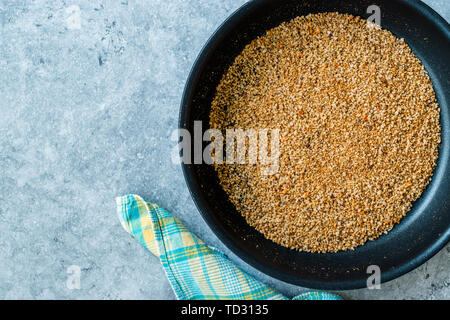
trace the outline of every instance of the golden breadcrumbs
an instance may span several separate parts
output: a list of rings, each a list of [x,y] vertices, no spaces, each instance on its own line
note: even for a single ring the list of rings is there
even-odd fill
[[[273,175],[260,175],[261,165],[214,165],[221,183],[230,200],[249,223],[266,237],[284,246],[310,252],[333,252],[355,248],[386,233],[405,216],[430,181],[437,160],[440,137],[439,109],[429,77],[420,61],[402,39],[396,38],[391,32],[377,28],[358,17],[335,13],[320,13],[296,18],[269,31],[246,46],[223,77],[217,89],[210,117],[210,127],[222,130],[234,128],[252,129],[280,129],[280,146],[279,171]]]

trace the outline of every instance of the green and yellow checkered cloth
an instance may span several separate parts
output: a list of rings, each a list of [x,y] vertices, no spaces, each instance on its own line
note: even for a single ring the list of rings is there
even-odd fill
[[[286,300],[286,297],[263,284],[237,267],[223,254],[215,249],[211,248],[189,231],[180,221],[158,206],[147,202],[137,195],[129,195],[117,198],[118,213],[122,226],[145,247],[160,259],[169,281],[178,299],[187,300],[215,299],[228,300],[236,299],[241,300]],[[297,300],[335,300],[340,298],[332,294],[320,292],[309,292],[293,298]]]

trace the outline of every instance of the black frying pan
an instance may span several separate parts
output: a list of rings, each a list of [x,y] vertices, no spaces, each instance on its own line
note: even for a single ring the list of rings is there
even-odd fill
[[[442,140],[437,168],[431,183],[406,217],[391,232],[352,251],[324,254],[300,252],[288,249],[266,239],[258,232],[248,225],[227,198],[212,167],[206,164],[194,165],[182,164],[185,177],[193,198],[204,219],[215,233],[231,250],[245,261],[265,273],[290,283],[318,289],[352,289],[366,287],[368,265],[378,265],[381,269],[381,282],[388,281],[408,272],[423,263],[439,251],[450,240],[450,126],[449,113],[450,91],[450,25],[435,12],[420,1],[390,0],[261,0],[249,2],[236,12],[217,30],[204,47],[193,68],[187,82],[181,105],[179,126],[193,132],[193,121],[202,120],[204,130],[208,129],[210,105],[222,75],[236,57],[250,41],[270,29],[297,16],[312,13],[336,11],[368,18],[367,9],[373,3],[381,8],[381,25],[406,41],[423,63],[431,77],[441,109]]]

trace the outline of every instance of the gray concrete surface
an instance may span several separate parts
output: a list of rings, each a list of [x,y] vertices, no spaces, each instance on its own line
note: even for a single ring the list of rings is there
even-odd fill
[[[179,167],[170,161],[170,152],[175,144],[169,140],[171,133],[176,128],[179,104],[187,74],[204,42],[226,17],[246,1],[242,0],[98,1],[2,0],[0,6],[0,299],[173,299],[174,295],[157,260],[122,229],[116,216],[114,196],[136,193],[165,207],[208,243],[224,251],[241,267],[290,297],[305,290],[270,278],[250,267],[228,251],[212,233],[200,217],[190,197]],[[358,290],[341,293],[345,298],[450,299],[450,245],[423,266],[394,281],[383,285],[381,290]],[[67,268],[72,265],[81,266],[81,288],[73,291],[67,287]],[[426,0],[428,4],[450,21],[450,2],[446,0]]]

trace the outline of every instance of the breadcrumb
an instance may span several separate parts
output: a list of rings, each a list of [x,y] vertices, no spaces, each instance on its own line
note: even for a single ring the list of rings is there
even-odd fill
[[[221,185],[238,211],[246,218],[247,222],[266,237],[283,246],[307,252],[331,252],[353,249],[390,231],[407,213],[429,183],[436,165],[440,140],[440,111],[430,79],[422,64],[403,40],[397,38],[389,31],[368,27],[366,20],[346,14],[332,13],[320,13],[296,18],[268,31],[262,36],[248,44],[224,75],[217,89],[210,116],[210,127],[222,130],[233,128],[280,129],[280,167],[276,174],[269,176],[260,175],[261,165],[215,165]]]

